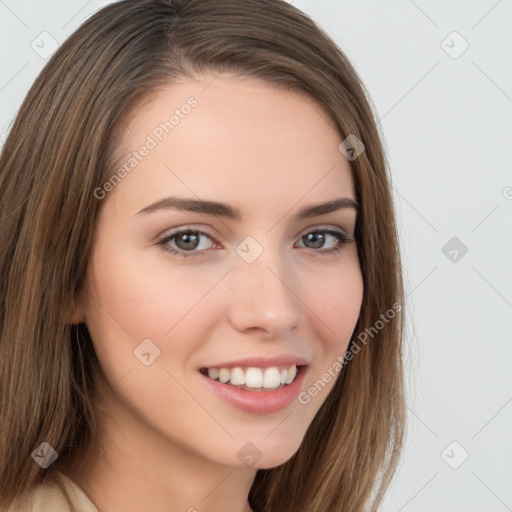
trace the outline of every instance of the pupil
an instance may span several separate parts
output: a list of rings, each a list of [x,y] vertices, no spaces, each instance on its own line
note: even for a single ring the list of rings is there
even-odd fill
[[[311,233],[306,236],[308,240],[313,242],[315,248],[320,248],[323,246],[324,240],[324,236],[326,236],[322,233]]]
[[[194,249],[197,247],[199,239],[199,235],[195,234],[186,233],[181,235],[177,238],[177,245],[182,249]],[[180,242],[184,240],[184,245]]]

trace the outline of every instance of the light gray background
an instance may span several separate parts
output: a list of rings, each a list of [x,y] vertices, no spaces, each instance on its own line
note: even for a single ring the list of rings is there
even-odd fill
[[[512,0],[449,1],[405,0],[372,1],[296,0],[290,2],[312,16],[336,41],[356,67],[373,100],[389,158],[403,254],[408,306],[407,360],[409,425],[405,456],[382,508],[383,512],[465,511],[503,512],[512,509],[512,343],[512,274],[510,270],[512,221]],[[0,0],[0,144],[5,138],[8,128],[26,92],[46,61],[31,46],[37,44],[51,50],[49,34],[60,44],[88,15],[109,2],[50,0]],[[442,249],[455,236],[455,245]]]

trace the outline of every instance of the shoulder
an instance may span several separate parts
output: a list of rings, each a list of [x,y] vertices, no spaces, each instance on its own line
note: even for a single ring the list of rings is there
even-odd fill
[[[81,488],[64,474],[57,471],[54,478],[49,479],[45,482],[34,487],[30,493],[17,501],[7,512],[98,512],[96,507]]]

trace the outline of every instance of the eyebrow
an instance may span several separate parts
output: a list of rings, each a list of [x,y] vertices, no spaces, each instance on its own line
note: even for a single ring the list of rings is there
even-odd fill
[[[137,214],[146,214],[162,210],[178,210],[187,211],[223,217],[234,220],[241,220],[242,216],[240,210],[227,204],[219,202],[206,200],[199,200],[170,196],[157,201],[140,210]],[[359,212],[360,208],[360,204],[348,197],[338,198],[322,203],[308,205],[300,209],[294,217],[296,221],[333,212],[342,209],[351,208]]]

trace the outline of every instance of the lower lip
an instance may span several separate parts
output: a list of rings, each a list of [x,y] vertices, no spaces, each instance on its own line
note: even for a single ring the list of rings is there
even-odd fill
[[[254,414],[262,414],[276,412],[286,407],[292,403],[300,392],[304,380],[307,367],[301,367],[293,382],[279,389],[267,391],[247,391],[212,379],[200,373],[208,386],[223,399],[235,407],[246,412]]]

